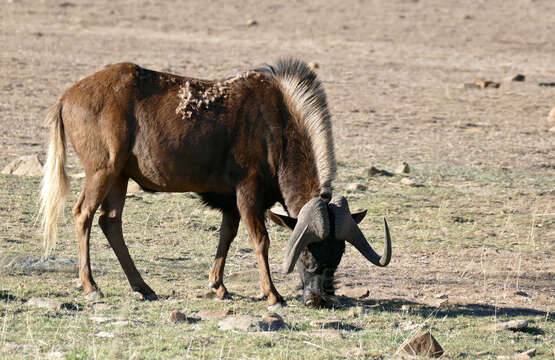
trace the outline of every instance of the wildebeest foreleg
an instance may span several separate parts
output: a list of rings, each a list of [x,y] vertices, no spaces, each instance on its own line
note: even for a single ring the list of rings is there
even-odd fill
[[[239,213],[235,210],[223,212],[218,245],[215,262],[209,277],[209,286],[216,291],[217,297],[221,299],[228,297],[228,293],[226,288],[223,283],[223,277],[226,258],[231,244],[236,235],[240,219]]]
[[[109,243],[116,255],[124,271],[133,291],[140,293],[143,300],[156,300],[157,297],[155,293],[144,281],[135,266],[124,240],[122,230],[122,213],[125,201],[128,179],[120,176],[111,187],[102,204],[99,219],[99,224]]]
[[[249,235],[249,239],[255,252],[260,273],[261,287],[263,294],[267,296],[268,300],[269,309],[277,308],[285,305],[285,302],[275,288],[271,278],[268,259],[268,252],[270,243],[264,221],[264,209],[255,209],[256,201],[249,198],[249,194],[243,197],[239,193],[238,198],[238,206],[242,221],[245,225]]]

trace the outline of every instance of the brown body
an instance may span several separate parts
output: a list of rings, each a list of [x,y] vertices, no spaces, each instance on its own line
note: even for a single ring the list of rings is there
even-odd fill
[[[64,167],[67,135],[83,165],[86,175],[84,187],[73,210],[79,247],[79,276],[86,295],[92,297],[102,295],[92,277],[89,252],[89,240],[94,214],[100,206],[99,224],[120,262],[133,290],[139,292],[146,299],[155,299],[156,295],[139,274],[124,242],[121,221],[128,180],[133,179],[147,190],[165,192],[198,192],[207,204],[222,210],[222,221],[215,263],[209,277],[210,284],[220,298],[229,296],[222,280],[228,248],[236,234],[240,219],[244,222],[257,259],[260,272],[262,296],[267,297],[270,307],[281,306],[284,302],[272,283],[268,261],[269,240],[265,225],[265,212],[276,202],[281,202],[295,219],[309,200],[320,197],[327,203],[331,200],[331,183],[335,170],[331,129],[325,96],[316,75],[303,63],[297,60],[284,60],[275,67],[263,68],[218,81],[201,80],[147,70],[129,62],[114,65],[76,83],[63,94],[47,116],[52,132],[41,197],[41,207],[47,252],[56,242],[56,219],[69,185]],[[343,253],[335,254],[335,248],[315,244],[319,252],[333,258],[336,268]],[[293,267],[302,247],[289,261]]]

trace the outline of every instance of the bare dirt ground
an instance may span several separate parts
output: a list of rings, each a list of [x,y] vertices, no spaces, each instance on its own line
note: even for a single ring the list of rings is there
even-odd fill
[[[334,132],[340,169],[336,188],[341,192],[348,182],[363,182],[368,190],[349,194],[358,207],[371,207],[377,216],[386,214],[393,225],[394,259],[390,267],[379,270],[366,265],[354,251],[349,251],[341,269],[342,283],[370,286],[373,297],[434,305],[442,293],[464,313],[491,311],[549,314],[555,309],[555,261],[553,257],[555,238],[555,133],[546,117],[555,104],[555,87],[538,86],[540,82],[555,82],[555,2],[547,0],[483,1],[464,2],[448,0],[336,1],[300,1],[278,4],[266,0],[233,2],[217,1],[44,1],[14,0],[0,2],[0,168],[18,156],[39,153],[44,159],[46,130],[42,122],[46,110],[70,84],[111,64],[128,60],[153,69],[206,78],[222,77],[290,54],[318,64],[317,73],[325,83],[334,123]],[[411,165],[411,175],[423,188],[408,187],[396,180],[366,178],[365,169],[372,165],[392,171],[403,160]],[[502,83],[498,89],[464,89],[478,76]],[[363,229],[381,239],[376,216]],[[70,152],[69,173],[80,172],[79,160]],[[524,73],[525,82],[509,82],[506,77]],[[277,279],[283,293],[294,291],[290,286]]]

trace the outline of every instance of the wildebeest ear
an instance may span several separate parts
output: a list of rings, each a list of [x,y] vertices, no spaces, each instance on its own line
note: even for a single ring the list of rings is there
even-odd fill
[[[280,226],[285,227],[290,230],[292,231],[295,227],[297,223],[297,219],[289,217],[290,216],[275,213],[268,209],[267,213],[268,217],[276,224]]]
[[[367,210],[362,211],[357,213],[352,213],[351,215],[352,217],[358,225],[362,220],[363,220],[367,213]]]

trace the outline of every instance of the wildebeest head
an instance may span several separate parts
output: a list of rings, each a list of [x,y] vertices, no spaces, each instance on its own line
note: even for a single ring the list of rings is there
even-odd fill
[[[284,271],[289,274],[296,266],[301,278],[301,283],[305,305],[318,307],[329,306],[334,294],[334,274],[340,262],[345,249],[345,241],[349,242],[364,256],[371,262],[380,267],[387,266],[391,258],[391,241],[387,223],[384,218],[385,232],[385,246],[384,255],[381,257],[373,250],[357,225],[366,216],[366,211],[352,214],[349,209],[347,200],[341,196],[336,196],[328,202],[321,198],[313,198],[302,207],[296,219],[269,211],[268,216],[277,224],[286,227],[292,231],[285,257],[284,266]]]

